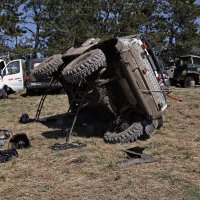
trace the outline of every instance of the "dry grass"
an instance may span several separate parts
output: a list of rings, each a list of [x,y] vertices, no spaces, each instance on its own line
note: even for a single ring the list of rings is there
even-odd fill
[[[165,122],[163,127],[152,135],[150,139],[129,144],[121,144],[113,145],[105,144],[101,137],[89,137],[81,136],[73,137],[72,140],[82,142],[88,145],[86,148],[60,151],[53,151],[47,147],[56,142],[64,142],[64,138],[58,137],[46,137],[60,132],[55,127],[51,128],[39,123],[32,123],[24,125],[18,123],[19,117],[24,112],[28,113],[30,117],[34,117],[40,96],[28,97],[25,98],[19,95],[13,95],[10,99],[0,100],[0,129],[11,129],[15,133],[26,132],[31,142],[32,148],[19,150],[19,157],[8,162],[0,165],[0,189],[1,199],[34,199],[47,199],[51,200],[76,199],[84,200],[93,199],[124,199],[128,200],[141,199],[153,200],[158,199],[166,200],[170,199],[195,200],[200,199],[200,101],[200,88],[192,90],[181,89],[174,91],[174,94],[180,96],[184,102],[179,102],[169,99],[169,106],[164,116]],[[129,165],[120,167],[115,164],[118,160],[124,159],[124,154],[119,150],[136,146],[146,147],[145,152],[152,154],[157,160],[157,162],[138,165]],[[46,100],[42,114],[42,117],[65,113],[67,109],[67,99],[65,95],[50,95]]]

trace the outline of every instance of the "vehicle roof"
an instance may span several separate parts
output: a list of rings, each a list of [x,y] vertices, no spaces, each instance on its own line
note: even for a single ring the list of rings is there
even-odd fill
[[[184,57],[193,57],[200,58],[200,56],[196,55],[183,55],[185,56],[180,56],[181,58]]]
[[[34,63],[41,62],[45,60],[45,58],[38,58],[34,59],[29,59],[28,62],[30,63]]]

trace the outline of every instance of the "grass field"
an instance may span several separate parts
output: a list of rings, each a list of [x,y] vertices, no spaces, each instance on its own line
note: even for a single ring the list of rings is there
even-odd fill
[[[104,199],[109,200],[114,199],[137,200],[135,199],[155,200],[159,199],[166,200],[172,200],[176,199],[185,200],[200,200],[200,88],[192,89],[178,89],[174,90],[173,94],[178,96],[184,101],[180,102],[168,99],[168,108],[164,114],[164,125],[161,129],[154,132],[149,140],[143,141],[139,141],[129,144],[119,144],[115,145],[105,144],[102,137],[97,137],[95,133],[93,137],[88,137],[84,133],[72,138],[72,141],[79,141],[88,145],[85,148],[56,151],[49,149],[49,146],[56,142],[65,142],[59,129],[59,121],[52,127],[39,123],[20,124],[18,121],[22,113],[28,113],[31,118],[34,117],[40,98],[39,96],[24,97],[18,94],[12,96],[8,99],[0,101],[0,129],[11,129],[14,134],[23,132],[27,134],[32,144],[32,148],[18,150],[19,157],[8,162],[0,165],[0,199],[5,200],[14,200],[29,199],[33,200],[46,199],[51,200],[78,199],[83,200]],[[145,147],[145,152],[154,156],[157,162],[134,165],[128,165],[121,167],[116,165],[116,161],[124,159],[126,155],[120,150],[136,146]],[[66,95],[50,95],[46,99],[42,113],[42,117],[50,116],[65,113],[68,107]]]

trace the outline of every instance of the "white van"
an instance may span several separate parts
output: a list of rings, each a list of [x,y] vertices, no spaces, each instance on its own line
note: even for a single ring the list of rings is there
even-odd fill
[[[0,98],[5,98],[9,92],[15,92],[24,89],[24,77],[23,72],[22,61],[21,59],[9,61],[7,65],[6,64],[4,60],[0,59]]]

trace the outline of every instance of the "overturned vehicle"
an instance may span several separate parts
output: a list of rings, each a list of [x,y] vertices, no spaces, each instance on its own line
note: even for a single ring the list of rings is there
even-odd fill
[[[104,140],[109,143],[123,143],[132,142],[145,135],[150,135],[155,129],[159,129],[163,124],[162,112],[166,109],[167,106],[165,94],[162,86],[164,79],[162,81],[157,77],[162,77],[162,68],[160,58],[155,54],[148,41],[144,35],[130,35],[132,36],[120,37],[104,41],[97,39],[91,39],[82,44],[79,48],[72,47],[64,54],[55,55],[42,62],[34,71],[34,76],[42,78],[48,76],[52,76],[54,80],[59,80],[68,96],[71,113],[77,113],[89,107],[95,110],[94,116],[100,113],[108,119],[108,125],[104,134]]]

